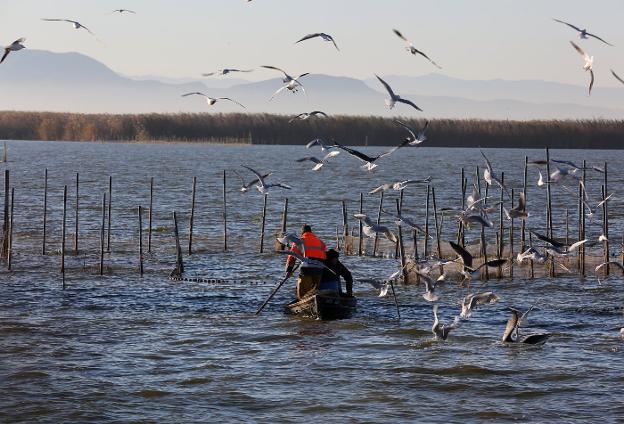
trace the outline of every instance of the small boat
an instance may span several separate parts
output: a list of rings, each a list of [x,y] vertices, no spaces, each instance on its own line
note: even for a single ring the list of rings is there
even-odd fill
[[[285,310],[286,314],[293,314],[322,320],[343,319],[349,318],[356,311],[357,299],[354,297],[332,296],[318,294],[317,293],[300,300],[296,300],[286,305]]]

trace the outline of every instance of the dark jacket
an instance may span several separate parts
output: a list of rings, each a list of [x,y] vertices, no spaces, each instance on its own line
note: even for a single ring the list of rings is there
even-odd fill
[[[353,280],[351,272],[339,261],[333,266],[331,265],[329,260],[325,260],[325,265],[332,270],[335,274],[324,268],[322,276],[322,281],[331,281],[340,280],[340,276],[344,279],[346,284],[346,293],[348,296],[352,296]]]

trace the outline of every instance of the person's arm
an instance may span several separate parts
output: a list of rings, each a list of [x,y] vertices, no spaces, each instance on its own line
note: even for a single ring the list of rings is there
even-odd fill
[[[352,296],[353,294],[353,280],[351,272],[341,263],[340,262],[339,271],[339,275],[345,280],[346,290],[347,296]]]
[[[286,262],[286,272],[289,273],[293,271],[296,260],[297,259],[293,256],[289,255]],[[296,244],[293,244],[293,246],[290,251],[301,255],[301,253]]]

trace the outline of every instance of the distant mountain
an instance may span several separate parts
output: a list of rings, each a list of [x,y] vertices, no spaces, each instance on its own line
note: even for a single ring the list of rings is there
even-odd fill
[[[238,106],[223,100],[210,108],[201,97],[180,97],[185,92],[202,91],[213,97],[230,97],[248,106],[245,111],[284,114],[294,114],[318,109],[333,114],[425,117],[430,118],[541,119],[621,118],[624,114],[619,99],[624,100],[624,89],[600,88],[588,100],[584,87],[540,81],[466,81],[435,74],[419,77],[391,76],[387,77],[398,93],[418,104],[425,112],[421,113],[401,104],[390,112],[384,105],[382,88],[377,81],[363,81],[347,77],[312,75],[302,78],[307,95],[283,92],[270,102],[269,97],[283,84],[279,78],[257,82],[245,82],[234,78],[188,79],[179,80],[153,76],[131,78],[119,75],[98,61],[78,53],[57,53],[33,50],[25,50],[11,55],[0,67],[0,110],[60,111],[96,113],[112,113],[237,112],[244,111]]]

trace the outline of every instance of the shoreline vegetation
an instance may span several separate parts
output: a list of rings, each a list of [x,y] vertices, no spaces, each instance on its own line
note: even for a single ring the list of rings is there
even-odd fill
[[[372,145],[379,146],[396,145],[409,134],[392,119],[375,116],[333,116],[288,123],[292,116],[265,114],[219,114],[197,113],[162,114],[79,114],[73,113],[0,111],[0,139],[5,140],[165,142],[193,142],[223,144],[251,144],[302,145],[316,138],[352,146]],[[440,147],[529,148],[588,149],[624,149],[624,120],[546,120],[522,121],[431,119],[424,146]],[[424,125],[425,119],[399,118],[417,131]]]

